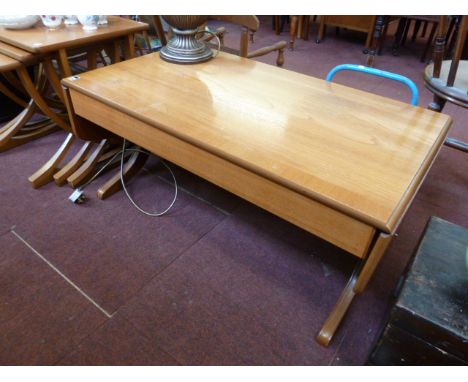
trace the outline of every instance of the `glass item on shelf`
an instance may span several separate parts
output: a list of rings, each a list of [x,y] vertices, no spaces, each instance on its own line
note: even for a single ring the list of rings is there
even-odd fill
[[[78,24],[78,20],[76,15],[65,15],[65,19],[64,21],[65,25],[74,25]]]
[[[107,15],[99,15],[98,21],[98,25],[106,25],[108,24],[108,20]]]
[[[40,19],[38,15],[0,15],[0,26],[9,29],[26,29],[30,28],[36,24]]]
[[[61,25],[63,17],[62,15],[40,15],[43,24],[50,30],[58,29],[57,28]]]
[[[98,27],[98,22],[99,16],[97,15],[77,15],[77,17],[79,21],[83,26],[83,30],[88,31],[93,31],[97,29]]]

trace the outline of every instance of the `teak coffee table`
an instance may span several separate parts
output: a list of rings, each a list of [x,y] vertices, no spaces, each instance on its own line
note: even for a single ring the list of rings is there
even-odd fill
[[[63,80],[73,131],[82,139],[99,140],[113,132],[237,195],[328,241],[361,259],[337,303],[317,337],[322,345],[328,344],[345,314],[355,294],[363,291],[443,143],[451,123],[450,117],[394,100],[225,53],[206,63],[194,65],[177,65],[161,61],[158,52]]]

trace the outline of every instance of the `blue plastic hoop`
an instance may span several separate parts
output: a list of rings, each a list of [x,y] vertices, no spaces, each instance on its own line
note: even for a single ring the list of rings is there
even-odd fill
[[[407,77],[394,73],[360,65],[348,64],[343,64],[337,66],[330,71],[326,77],[326,81],[332,81],[333,77],[337,72],[345,70],[356,71],[382,77],[403,83],[409,87],[412,93],[412,97],[411,104],[417,106],[419,99],[419,92],[417,87],[415,83]]]

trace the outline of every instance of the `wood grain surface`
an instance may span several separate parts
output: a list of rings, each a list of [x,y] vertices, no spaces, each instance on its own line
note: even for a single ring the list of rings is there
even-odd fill
[[[55,30],[49,30],[39,22],[32,28],[21,30],[11,30],[0,27],[0,41],[4,42],[32,53],[48,53],[62,48],[75,47],[87,44],[94,43],[112,38],[142,31],[148,29],[148,24],[143,23],[111,15],[108,19],[108,25],[100,26],[96,31],[84,31],[81,24],[71,25],[67,26],[63,25],[59,28]]]
[[[5,72],[9,71],[14,70],[20,67],[22,64],[16,60],[9,57],[5,55],[0,53],[0,72]]]
[[[219,157],[369,225],[389,233],[394,232],[440,148],[451,124],[451,117],[384,97],[250,60],[223,53],[209,62],[195,65],[177,65],[165,62],[155,53],[83,74],[77,80],[65,79],[64,85]]]

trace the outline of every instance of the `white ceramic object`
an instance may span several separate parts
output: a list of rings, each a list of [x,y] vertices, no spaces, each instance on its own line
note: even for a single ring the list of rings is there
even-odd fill
[[[61,24],[63,19],[63,15],[40,15],[42,22],[47,28],[52,29],[57,29]]]
[[[65,15],[65,19],[64,21],[65,25],[73,25],[78,24],[79,21],[78,20],[76,15]]]
[[[83,26],[83,30],[88,31],[92,31],[97,29],[99,16],[97,15],[77,15],[77,17],[79,21]]]
[[[0,26],[1,26],[7,29],[26,29],[30,28],[36,24],[40,20],[39,16],[35,15],[10,15],[8,16],[0,16]]]
[[[99,25],[106,25],[108,24],[108,20],[107,15],[99,15],[98,24]]]

